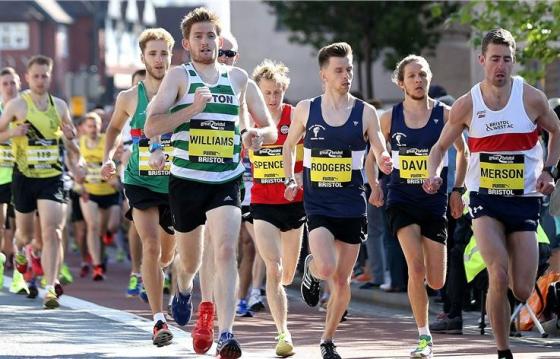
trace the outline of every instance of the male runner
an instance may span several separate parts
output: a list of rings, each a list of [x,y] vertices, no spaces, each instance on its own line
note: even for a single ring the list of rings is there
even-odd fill
[[[509,325],[511,312],[507,296],[508,285],[519,300],[525,302],[533,291],[538,261],[538,249],[536,235],[542,194],[550,194],[554,188],[553,174],[560,155],[560,128],[558,118],[549,106],[545,95],[518,77],[512,77],[516,46],[515,40],[509,31],[500,28],[489,31],[484,37],[479,61],[484,71],[484,79],[454,103],[450,112],[450,118],[437,142],[431,150],[428,162],[429,177],[424,183],[424,189],[429,193],[437,192],[443,182],[439,169],[446,151],[464,129],[468,129],[468,143],[470,151],[466,182],[470,198],[469,206],[473,221],[473,229],[479,250],[488,268],[489,282],[487,308],[497,347],[499,358],[513,358],[509,345]],[[538,139],[540,127],[549,133],[548,157],[543,168],[543,151]]]
[[[310,255],[306,258],[301,290],[304,301],[311,306],[316,306],[319,301],[320,280],[328,280],[331,294],[327,310],[326,322],[320,345],[322,357],[328,359],[340,358],[333,341],[334,334],[350,300],[350,277],[359,252],[360,243],[365,240],[366,218],[366,201],[361,171],[366,153],[366,144],[370,142],[379,166],[384,173],[391,173],[392,163],[379,128],[379,121],[374,107],[352,96],[349,91],[353,77],[353,58],[351,46],[343,42],[330,44],[319,51],[318,59],[324,92],[321,96],[299,102],[283,148],[283,164],[286,180],[285,199],[294,200],[301,186],[294,177],[295,147],[304,134],[304,205],[308,223]]]
[[[423,180],[427,178],[427,162],[429,151],[438,139],[449,114],[449,107],[428,97],[432,74],[428,62],[421,56],[409,55],[398,63],[393,74],[393,82],[404,92],[404,100],[382,115],[380,119],[381,130],[385,139],[390,145],[395,168],[389,177],[387,200],[387,212],[390,229],[399,240],[408,265],[408,295],[419,332],[419,341],[417,346],[410,354],[411,358],[432,356],[432,339],[428,325],[428,299],[424,282],[437,291],[444,285],[446,272],[447,206],[447,156],[445,156],[442,172],[444,184],[436,194],[432,195],[426,193],[422,188]],[[451,213],[456,219],[462,215],[461,195],[464,191],[463,186],[467,163],[465,151],[466,145],[462,136],[455,141],[458,154],[455,187],[451,194]],[[383,206],[383,192],[377,180],[377,173],[371,165],[367,170],[372,193],[370,200],[377,206]]]
[[[20,97],[11,101],[6,107],[0,119],[0,137],[12,135],[12,147],[15,163],[12,186],[14,205],[16,212],[16,245],[18,249],[16,264],[18,271],[24,273],[28,271],[28,259],[22,251],[23,247],[33,240],[35,211],[38,210],[43,243],[41,258],[42,269],[47,282],[44,303],[46,310],[59,307],[58,297],[62,292],[58,282],[58,274],[61,263],[61,235],[63,219],[63,204],[65,200],[62,176],[63,168],[61,149],[62,141],[69,151],[71,168],[76,164],[79,153],[76,145],[71,141],[75,135],[68,108],[64,101],[49,94],[53,61],[47,57],[38,55],[32,57],[27,64],[26,80],[29,85],[29,90],[22,93]],[[13,121],[17,135],[8,127]],[[79,170],[70,169],[80,177]]]
[[[257,97],[257,103],[246,103],[247,74],[239,68],[220,65],[217,61],[221,28],[218,17],[204,8],[197,8],[186,15],[181,24],[184,48],[190,52],[192,62],[172,69],[164,79],[161,89],[151,105],[145,128],[147,136],[155,136],[174,130],[172,141],[174,149],[169,185],[170,201],[181,263],[178,267],[178,288],[173,305],[174,316],[180,305],[189,313],[192,309],[191,296],[193,278],[200,266],[203,247],[203,228],[207,221],[213,246],[217,288],[214,292],[217,308],[220,333],[217,352],[222,358],[237,358],[242,355],[240,347],[232,332],[235,310],[235,295],[237,280],[236,248],[241,220],[240,203],[240,178],[244,170],[240,157],[242,141],[257,148],[263,143],[275,142],[277,135],[262,99]],[[246,106],[256,111],[254,121],[263,128],[247,128]]]
[[[162,152],[169,153],[169,136],[162,136],[161,142],[144,134],[147,106],[158,91],[162,81],[170,65],[174,40],[165,29],[145,29],[139,37],[139,44],[141,51],[141,59],[147,70],[146,79],[128,90],[121,92],[117,98],[114,112],[107,130],[104,163],[101,176],[108,178],[116,174],[116,168],[112,159],[116,151],[119,141],[117,140],[126,121],[131,118],[131,133],[133,140],[132,152],[126,168],[124,180],[125,194],[128,198],[131,209],[127,215],[129,219],[133,220],[142,242],[142,254],[143,260],[141,268],[143,281],[154,320],[153,344],[159,347],[170,344],[173,337],[168,328],[163,310],[162,298],[163,282],[163,268],[169,265],[173,259],[175,248],[172,225],[169,210],[168,187],[168,164]],[[166,167],[155,171],[150,165],[157,163],[160,168],[165,163]]]
[[[89,251],[94,265],[92,279],[97,282],[105,279],[105,271],[103,267],[103,247],[101,241],[101,237],[108,229],[110,233],[116,232],[120,219],[119,192],[120,183],[117,177],[107,180],[103,179],[101,175],[101,169],[104,157],[106,135],[100,133],[102,120],[96,112],[90,112],[85,115],[84,126],[85,134],[80,137],[80,152],[85,161],[87,168],[87,174],[83,185],[85,190],[80,199],[80,204],[83,216],[87,226],[86,238]]]
[[[5,241],[4,226],[6,222],[7,208],[11,202],[11,185],[14,159],[12,154],[10,142],[0,143],[0,290],[2,286],[4,270],[7,260],[14,252],[14,245]],[[18,97],[21,86],[20,78],[13,68],[7,67],[0,70],[0,116],[7,103],[13,99]],[[23,276],[18,276],[21,282]]]
[[[257,151],[250,151],[254,184],[251,189],[251,210],[254,220],[255,237],[258,250],[264,260],[266,267],[266,290],[269,306],[278,331],[276,350],[276,355],[286,357],[294,354],[292,339],[287,327],[287,299],[284,287],[292,282],[298,261],[305,219],[305,212],[303,206],[303,191],[299,190],[293,200],[284,199],[284,174],[282,158],[282,148],[292,122],[294,112],[291,105],[283,103],[284,95],[289,85],[288,68],[283,64],[265,60],[254,69],[253,77],[264,97],[278,131],[278,141]],[[294,174],[301,177],[303,169],[303,141],[299,140]]]

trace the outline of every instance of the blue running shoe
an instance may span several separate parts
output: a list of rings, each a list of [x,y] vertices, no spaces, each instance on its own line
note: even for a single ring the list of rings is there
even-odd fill
[[[39,293],[35,278],[32,278],[30,282],[28,284],[28,289],[29,289],[28,293],[27,298],[33,299],[37,297]]]
[[[236,315],[240,317],[253,317],[252,313],[249,310],[248,305],[246,300],[242,299],[243,300],[239,300],[237,306]]]
[[[138,297],[144,302],[147,303],[149,303],[149,301],[147,293],[142,283],[141,285],[140,292]]]
[[[182,294],[177,288],[177,291],[173,298],[172,305],[172,315],[177,324],[181,326],[185,326],[189,321],[191,317],[192,313],[192,309],[191,294]]]
[[[217,346],[217,351],[216,356],[222,359],[236,359],[241,357],[242,353],[241,349],[237,341],[232,333],[228,332],[223,332],[220,336]]]

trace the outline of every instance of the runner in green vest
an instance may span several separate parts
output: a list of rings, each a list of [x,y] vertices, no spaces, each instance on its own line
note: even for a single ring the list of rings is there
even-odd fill
[[[246,72],[238,68],[220,65],[217,61],[221,29],[218,17],[204,8],[197,8],[186,15],[181,24],[184,48],[189,51],[192,62],[172,69],[165,78],[157,97],[150,106],[145,132],[150,138],[173,130],[172,144],[174,149],[170,180],[170,202],[181,262],[178,269],[178,291],[172,303],[173,316],[188,321],[192,310],[191,295],[193,278],[200,266],[203,246],[203,226],[207,220],[215,250],[216,284],[221,287],[214,292],[216,302],[220,334],[217,351],[221,358],[239,358],[242,351],[232,333],[233,320],[235,315],[237,271],[236,260],[236,247],[241,219],[239,186],[244,167],[240,160],[241,143],[258,148],[263,143],[275,143],[277,133],[261,96],[254,100],[245,97],[248,78]],[[259,128],[247,128],[245,104],[252,109],[252,114]]]
[[[106,145],[102,170],[102,176],[107,179],[116,174],[116,168],[112,159],[116,151],[121,131],[127,120],[131,118],[132,153],[129,159],[124,178],[125,194],[129,200],[130,208],[126,217],[133,220],[141,239],[143,260],[141,268],[143,281],[154,320],[153,344],[159,347],[170,344],[173,337],[167,325],[163,310],[163,301],[162,294],[164,278],[162,269],[170,264],[174,256],[175,245],[171,217],[169,212],[168,183],[169,160],[162,168],[155,169],[154,163],[162,164],[163,152],[169,153],[169,135],[156,138],[145,137],[143,129],[148,104],[158,91],[162,80],[170,65],[174,40],[166,30],[160,28],[156,29],[147,29],[139,36],[139,45],[142,52],[141,58],[147,69],[146,79],[128,90],[121,92],[117,98],[114,112],[106,133]]]

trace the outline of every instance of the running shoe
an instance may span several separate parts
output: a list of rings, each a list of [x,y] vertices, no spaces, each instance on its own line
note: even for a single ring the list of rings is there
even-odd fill
[[[173,336],[166,323],[160,320],[154,325],[152,340],[154,345],[158,347],[162,347],[171,344]]]
[[[29,289],[28,293],[27,298],[32,299],[36,298],[37,297],[39,293],[35,278],[32,278],[28,283],[28,289]]]
[[[34,254],[32,246],[30,244],[25,247],[26,255],[28,256],[26,257],[31,259],[31,268],[35,276],[43,276],[44,274],[43,268],[42,268],[40,256],[37,256]]]
[[[63,287],[62,287],[61,283],[55,283],[54,286],[54,290],[56,294],[57,298],[60,298],[64,293]]]
[[[141,287],[139,296],[138,296],[143,302],[148,304],[149,303],[149,299],[146,291],[144,285],[143,287],[143,283],[141,283]]]
[[[18,272],[22,274],[26,273],[28,269],[28,262],[27,257],[24,255],[26,254],[18,253],[15,256],[15,266]]]
[[[116,261],[119,263],[123,263],[125,261],[126,255],[125,251],[123,249],[119,248],[116,253]]]
[[[229,332],[223,332],[220,336],[217,346],[216,356],[219,356],[220,359],[235,359],[240,358],[242,354],[241,349],[237,340],[235,339],[233,334]]]
[[[137,275],[131,274],[129,280],[129,282],[127,290],[127,296],[128,298],[135,297],[139,296],[142,286],[140,278]]]
[[[236,315],[240,317],[253,317],[252,313],[249,310],[248,305],[246,300],[242,299],[240,301],[239,299],[237,306]]]
[[[432,358],[432,349],[433,345],[431,336],[423,335],[419,336],[419,341],[417,346],[410,354],[410,358]]]
[[[309,264],[313,257],[310,253],[305,260],[304,268],[304,272],[301,285],[301,294],[303,299],[308,306],[313,307],[317,306],[319,302],[320,298],[320,281],[313,277],[310,271]]]
[[[90,269],[90,267],[88,263],[82,263],[82,264],[79,275],[81,278],[85,278],[89,273]]]
[[[163,290],[163,294],[170,294],[171,290],[170,291],[171,285],[171,279],[169,275],[167,274],[166,273],[164,277]]]
[[[65,285],[73,283],[73,276],[68,266],[64,263],[63,264],[60,271],[59,278],[60,282]]]
[[[6,255],[0,252],[0,290],[2,290],[4,281],[4,268],[6,261]]]
[[[24,277],[19,271],[15,270],[14,272],[13,270],[13,276],[11,285],[9,290],[11,293],[20,294],[29,294],[29,290],[26,282],[25,281]]]
[[[275,338],[278,342],[275,349],[276,355],[280,357],[287,357],[291,356],[295,354],[291,336],[289,333],[284,332],[279,335]]]
[[[53,287],[46,292],[43,303],[45,309],[55,309],[59,307],[59,304],[57,295]]]
[[[213,333],[214,321],[214,306],[212,302],[200,302],[198,309],[198,318],[192,333],[194,351],[198,354],[204,354],[210,349],[213,343],[213,339],[214,331]]]
[[[326,341],[320,344],[320,346],[321,354],[323,359],[341,359],[341,356],[337,353],[336,348],[336,347],[332,341]]]
[[[114,239],[113,233],[109,232],[108,232],[104,234],[102,238],[103,243],[107,246],[109,246],[113,244],[113,237]]]
[[[461,317],[458,316],[454,318],[443,317],[436,320],[435,322],[431,323],[429,327],[431,332],[437,333],[450,334],[463,334],[463,323]]]
[[[252,313],[259,312],[265,309],[265,304],[264,306],[263,298],[259,289],[255,289],[257,290],[252,290],[249,298],[248,303],[249,311],[254,312]]]
[[[189,321],[192,314],[192,310],[191,293],[185,294],[180,293],[178,287],[172,302],[172,311],[173,317],[177,324],[181,326],[185,326]]]
[[[105,278],[104,271],[102,265],[96,265],[94,268],[92,273],[92,277],[93,281],[103,281]]]

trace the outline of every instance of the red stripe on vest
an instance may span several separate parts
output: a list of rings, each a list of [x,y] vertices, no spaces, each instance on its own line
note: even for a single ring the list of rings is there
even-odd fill
[[[513,133],[501,134],[478,138],[469,137],[468,142],[469,150],[474,153],[481,152],[519,151],[523,151],[531,149],[537,144],[538,138],[538,129],[536,129],[532,132],[528,133]]]

